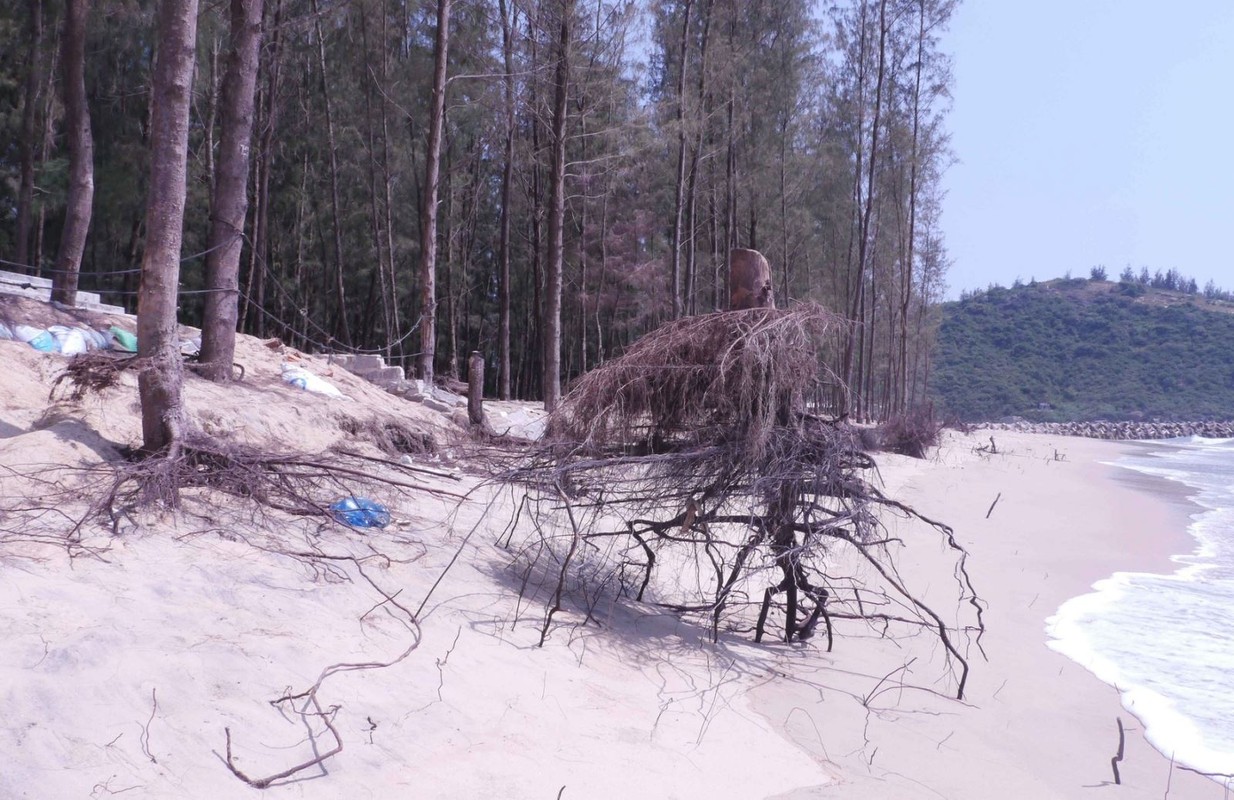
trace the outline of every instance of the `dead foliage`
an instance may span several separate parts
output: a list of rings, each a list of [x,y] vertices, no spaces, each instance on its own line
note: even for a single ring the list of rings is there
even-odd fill
[[[883,450],[916,458],[925,458],[929,449],[937,446],[943,426],[935,417],[931,406],[920,406],[892,416],[878,429],[880,444]]]
[[[383,452],[391,456],[432,454],[438,449],[436,443],[430,434],[393,419],[372,418],[360,419],[347,415],[340,415],[338,419],[339,428],[353,438],[373,444]]]
[[[623,356],[580,378],[551,419],[547,441],[500,476],[524,495],[499,542],[514,551],[521,593],[546,603],[540,642],[550,633],[554,615],[574,597],[590,621],[602,597],[629,597],[701,619],[717,639],[722,631],[751,633],[758,642],[770,631],[787,642],[809,639],[821,629],[830,650],[838,631],[852,620],[874,625],[886,636],[928,631],[943,645],[953,669],[956,696],[962,696],[968,672],[967,650],[983,632],[982,609],[965,570],[966,554],[949,528],[884,495],[872,482],[874,465],[849,426],[810,413],[805,399],[835,379],[819,357],[836,322],[816,306],[798,306],[786,310],[758,309],[677,320],[642,339]],[[895,553],[905,543],[889,534],[883,523],[892,515],[919,520],[954,552],[955,602],[970,611],[966,621],[949,623],[911,590],[896,568]]]
[[[49,400],[61,400],[80,401],[87,395],[100,393],[115,386],[123,372],[138,369],[138,356],[131,354],[121,354],[100,350],[95,350],[73,356],[68,362],[63,371],[55,380],[49,393]],[[57,392],[66,384],[63,394],[57,399]]]
[[[716,313],[673,321],[637,341],[620,357],[579,378],[550,422],[550,435],[559,441],[602,448],[647,446],[659,451],[677,439],[741,441],[749,457],[758,459],[772,431],[792,412],[804,409],[806,394],[822,382],[834,384],[839,380],[823,369],[818,352],[826,336],[836,333],[843,323],[816,304],[798,304],[787,310],[763,309]]]

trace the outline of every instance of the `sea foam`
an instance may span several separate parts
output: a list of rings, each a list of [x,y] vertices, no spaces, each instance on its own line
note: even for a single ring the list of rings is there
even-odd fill
[[[1206,773],[1234,774],[1234,440],[1189,438],[1156,443],[1159,449],[1116,462],[1117,466],[1181,483],[1200,508],[1188,528],[1198,542],[1193,553],[1175,555],[1176,570],[1171,574],[1121,572],[1094,584],[1092,593],[1068,600],[1046,624],[1050,647],[1071,658],[1120,691],[1124,706],[1143,722],[1149,742],[1178,763]]]

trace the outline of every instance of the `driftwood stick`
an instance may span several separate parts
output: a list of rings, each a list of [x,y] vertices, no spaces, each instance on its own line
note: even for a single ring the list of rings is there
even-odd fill
[[[328,712],[322,710],[314,692],[307,698],[315,710],[314,714],[322,719],[326,727],[335,740],[335,747],[313,758],[295,766],[263,778],[252,778],[235,766],[232,755],[230,729],[225,726],[225,744],[226,754],[225,763],[230,772],[243,782],[255,788],[262,789],[269,787],[273,782],[289,777],[304,770],[321,764],[343,750],[343,743],[332,722],[332,716],[337,710],[337,705]],[[301,713],[308,714],[307,710]]]
[[[1116,717],[1117,724],[1119,735],[1118,749],[1116,755],[1111,758],[1111,766],[1113,771],[1114,781],[1115,785],[1121,785],[1121,778],[1118,765],[1124,758],[1125,734],[1124,728],[1120,717]]]

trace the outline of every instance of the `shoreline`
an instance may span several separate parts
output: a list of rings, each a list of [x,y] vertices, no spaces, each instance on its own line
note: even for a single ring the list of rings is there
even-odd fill
[[[1051,647],[1082,664],[1109,685],[1116,687],[1126,708],[1146,728],[1145,735],[1167,757],[1193,772],[1210,775],[1219,785],[1234,788],[1229,776],[1234,769],[1226,728],[1207,701],[1197,700],[1195,692],[1210,686],[1229,686],[1224,667],[1214,667],[1202,654],[1210,641],[1226,632],[1224,627],[1194,621],[1184,599],[1195,586],[1215,591],[1220,586],[1198,577],[1202,571],[1218,568],[1219,539],[1213,539],[1213,514],[1228,525],[1228,504],[1219,500],[1215,506],[1203,468],[1188,460],[1213,451],[1187,442],[1169,448],[1142,442],[1132,453],[1142,467],[1167,470],[1165,475],[1128,466],[1116,478],[1179,509],[1185,517],[1186,540],[1169,557],[1169,569],[1149,568],[1121,569],[1096,584],[1093,591],[1067,601],[1050,623]],[[1156,667],[1145,667],[1139,654],[1151,659],[1163,641],[1168,641],[1188,657],[1167,659]],[[1177,456],[1190,465],[1181,474],[1169,466]],[[1146,457],[1153,452],[1167,454],[1166,462]],[[1163,695],[1158,685],[1175,684]],[[1170,476],[1189,473],[1187,481]],[[1176,679],[1165,677],[1178,669]]]
[[[959,541],[971,552],[969,567],[979,595],[987,602],[986,662],[974,651],[968,693],[963,703],[949,702],[921,691],[897,690],[897,704],[862,704],[876,682],[901,663],[919,686],[935,678],[922,662],[937,661],[933,654],[914,650],[911,643],[871,648],[873,641],[840,642],[829,669],[845,669],[842,679],[820,671],[823,687],[813,693],[775,686],[761,687],[753,703],[788,739],[829,767],[837,780],[829,786],[804,787],[779,797],[789,800],[812,798],[963,798],[987,796],[991,786],[1011,791],[1015,798],[1161,797],[1168,785],[1173,798],[1222,798],[1221,784],[1175,766],[1146,740],[1141,722],[1122,706],[1119,691],[1050,646],[1046,623],[1068,600],[1092,593],[1094,584],[1121,571],[1171,575],[1179,567],[1173,557],[1193,553],[1199,545],[1189,526],[1202,507],[1188,499],[1186,486],[1112,465],[1115,460],[1152,445],[993,430],[1000,454],[980,457],[972,449],[988,440],[991,430],[950,437],[925,470],[882,456],[894,495],[954,527]],[[1114,786],[1110,760],[1118,748],[1117,717],[1122,719],[1126,734],[1120,786]],[[809,669],[808,658],[800,658],[787,668]],[[846,718],[847,725],[826,725],[822,721]],[[991,500],[1002,495],[987,520]]]

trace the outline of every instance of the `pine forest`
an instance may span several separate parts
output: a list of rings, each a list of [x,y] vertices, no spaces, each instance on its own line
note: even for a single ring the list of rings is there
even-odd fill
[[[948,257],[940,226],[942,178],[952,160],[946,127],[952,67],[941,42],[957,0],[421,0],[15,0],[0,13],[0,268],[53,278],[57,299],[70,303],[80,287],[135,312],[139,305],[203,329],[202,361],[231,364],[228,336],[237,330],[311,351],[374,352],[424,378],[465,379],[468,354],[478,350],[489,363],[487,394],[555,403],[570,382],[669,320],[727,309],[729,251],[758,249],[771,264],[775,305],[816,302],[844,323],[828,357],[828,372],[850,391],[830,397],[859,418],[885,418],[924,402]],[[162,334],[140,329],[156,349]]]

